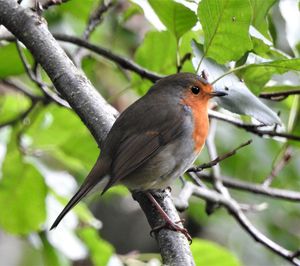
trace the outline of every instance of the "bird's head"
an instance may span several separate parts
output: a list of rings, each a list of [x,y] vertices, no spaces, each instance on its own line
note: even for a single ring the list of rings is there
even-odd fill
[[[172,99],[175,97],[184,101],[203,103],[207,104],[208,100],[213,97],[219,97],[227,95],[224,91],[215,91],[210,83],[205,79],[195,74],[189,73],[176,73],[178,74],[171,75],[161,79],[155,83],[155,85],[151,88],[150,93],[155,93],[160,94],[163,98],[165,94],[172,97],[168,97]]]

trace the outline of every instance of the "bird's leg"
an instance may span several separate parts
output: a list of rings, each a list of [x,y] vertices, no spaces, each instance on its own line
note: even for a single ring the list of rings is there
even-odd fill
[[[157,210],[158,211],[165,222],[165,224],[161,226],[158,226],[152,229],[150,233],[151,236],[153,232],[161,229],[165,227],[170,228],[168,229],[176,231],[180,232],[185,235],[185,236],[191,243],[192,239],[187,230],[187,229],[180,227],[180,226],[176,224],[181,222],[181,220],[174,223],[162,208],[150,192],[145,192],[145,193],[149,200],[153,203]]]

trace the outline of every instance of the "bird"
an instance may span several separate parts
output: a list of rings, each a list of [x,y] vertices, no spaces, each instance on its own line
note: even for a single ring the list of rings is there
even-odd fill
[[[170,219],[150,192],[154,190],[161,190],[169,187],[172,181],[183,174],[194,162],[204,146],[208,134],[209,124],[208,111],[210,98],[218,96],[225,96],[226,92],[215,91],[205,78],[192,73],[177,73],[160,79],[150,88],[146,94],[131,105],[118,117],[109,132],[102,146],[101,152],[95,164],[78,190],[58,216],[49,230],[56,227],[68,212],[102,180],[108,176],[108,181],[103,189],[102,194],[116,184],[123,184],[131,191],[142,191],[156,207],[164,220],[168,228],[181,232],[190,239],[187,230],[181,227]]]

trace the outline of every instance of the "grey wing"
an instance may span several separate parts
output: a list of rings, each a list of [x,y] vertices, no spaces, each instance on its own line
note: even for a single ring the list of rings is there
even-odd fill
[[[154,156],[167,144],[174,141],[181,136],[184,132],[183,118],[179,113],[175,117],[171,117],[165,121],[161,121],[160,127],[154,126],[140,132],[135,132],[132,134],[123,136],[123,137],[119,145],[112,158],[111,177],[109,182],[104,189],[103,193],[113,185],[113,184],[127,176]]]

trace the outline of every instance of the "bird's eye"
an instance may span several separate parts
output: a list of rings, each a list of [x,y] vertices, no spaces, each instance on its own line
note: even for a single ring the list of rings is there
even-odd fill
[[[192,88],[191,86],[191,90],[193,94],[200,94],[198,93],[202,90],[197,86],[193,86]]]

